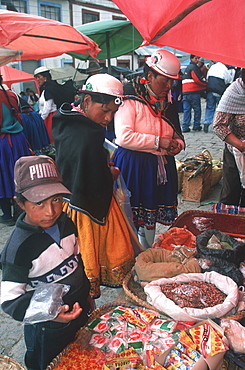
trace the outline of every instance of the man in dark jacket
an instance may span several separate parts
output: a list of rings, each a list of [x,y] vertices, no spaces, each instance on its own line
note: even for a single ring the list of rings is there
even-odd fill
[[[190,58],[191,62],[186,68],[183,75],[182,83],[183,105],[184,116],[183,119],[182,131],[185,133],[190,132],[191,116],[192,108],[194,111],[194,118],[193,131],[199,131],[203,128],[200,126],[201,116],[201,92],[206,90],[207,84],[203,77],[200,69],[197,65],[199,57],[195,55],[191,55]]]

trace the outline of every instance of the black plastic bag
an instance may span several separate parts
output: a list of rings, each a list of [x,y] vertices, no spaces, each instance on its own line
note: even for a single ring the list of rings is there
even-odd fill
[[[214,229],[210,229],[205,231],[196,237],[196,246],[198,253],[215,257],[220,258],[229,262],[234,263],[239,268],[240,263],[244,261],[245,257],[244,258],[245,252],[244,254],[245,248],[245,243],[240,242],[236,240],[230,236],[221,232],[221,231]],[[207,247],[209,239],[214,235],[222,242],[225,242],[229,244],[233,249],[213,249]]]
[[[199,254],[195,257],[198,259],[202,259],[209,260],[212,264],[206,269],[202,269],[202,272],[206,272],[215,271],[221,274],[229,277],[239,285],[237,286],[243,285],[243,276],[241,272],[237,266],[233,263],[227,261],[221,258],[215,257],[211,255],[205,255]]]

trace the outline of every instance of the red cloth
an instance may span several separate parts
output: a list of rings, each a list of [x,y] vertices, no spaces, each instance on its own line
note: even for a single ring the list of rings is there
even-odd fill
[[[52,119],[53,115],[57,112],[51,112],[48,116],[44,121],[48,134],[50,141],[50,143],[53,143],[54,141],[52,135]]]

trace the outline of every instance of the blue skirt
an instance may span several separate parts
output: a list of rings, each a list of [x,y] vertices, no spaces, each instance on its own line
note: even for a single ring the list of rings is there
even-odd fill
[[[17,160],[22,156],[28,156],[31,154],[28,146],[26,138],[23,132],[15,134],[0,134],[0,198],[11,198],[15,195],[14,174],[14,165]]]
[[[36,155],[45,154],[45,155],[49,153],[51,151],[51,147],[49,138],[47,130],[43,120],[39,114],[35,112],[31,112],[27,113],[21,113],[23,125],[23,131],[32,149]]]
[[[119,167],[128,189],[131,193],[130,201],[132,209],[134,223],[137,228],[142,225],[146,226],[149,229],[154,229],[156,222],[167,225],[172,224],[177,216],[177,202],[178,180],[174,156],[166,156],[167,162],[168,162],[165,166],[167,177],[167,183],[159,185],[157,183],[157,177],[158,161],[157,156],[150,153],[129,150],[119,147],[118,148],[113,159],[115,166]]]

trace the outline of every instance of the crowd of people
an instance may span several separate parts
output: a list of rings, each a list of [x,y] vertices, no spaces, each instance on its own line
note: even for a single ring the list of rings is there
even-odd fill
[[[236,69],[233,67],[220,62],[214,63],[208,68],[205,64],[203,59],[196,55],[190,54],[190,62],[183,73],[182,82],[183,117],[182,132],[186,133],[191,131],[192,117],[192,111],[193,113],[193,131],[200,131],[203,129],[204,133],[208,133],[210,125],[212,125],[217,106],[226,88],[239,76],[240,68]],[[202,122],[201,98],[206,98],[206,103],[205,116],[203,120],[203,127]]]
[[[89,310],[93,308],[93,300],[100,297],[100,285],[115,287],[121,286],[123,279],[135,263],[136,253],[134,248],[135,236],[142,251],[154,243],[156,223],[172,226],[178,214],[177,207],[178,179],[174,156],[186,147],[183,133],[190,132],[192,108],[194,112],[193,131],[202,130],[200,101],[202,92],[207,91],[207,102],[204,126],[206,134],[213,120],[213,131],[225,142],[223,182],[220,201],[226,204],[245,206],[244,154],[245,148],[245,110],[244,106],[245,84],[245,71],[233,82],[234,78],[225,64],[218,62],[207,71],[198,66],[200,58],[194,55],[190,56],[190,63],[181,77],[179,59],[169,51],[159,49],[145,60],[143,74],[124,85],[116,78],[97,69],[84,83],[77,104],[61,103],[57,96],[58,88],[47,67],[39,67],[34,73],[40,85],[40,96],[29,90],[27,100],[24,95],[20,99],[13,91],[5,89],[0,79],[0,114],[1,118],[0,137],[0,205],[2,210],[1,223],[11,226],[16,222],[11,210],[13,198],[21,211],[11,236],[1,255],[2,272],[1,295],[2,309],[16,320],[23,321],[37,284],[65,284],[70,286],[61,310],[54,318],[24,326],[27,351],[25,361],[28,370],[44,370],[48,364],[75,336],[76,331],[87,321]],[[121,175],[129,192],[133,228],[115,196],[115,181]],[[112,156],[105,147],[105,130],[113,120],[114,125],[116,149]],[[183,111],[182,131],[179,119],[179,107],[171,92],[177,80],[182,82],[181,95],[178,84],[178,96],[182,95]],[[50,144],[55,148],[55,156],[49,155]],[[37,132],[42,132],[41,143],[37,143]],[[38,113],[32,108],[38,104]],[[39,129],[31,129],[32,124]]]

